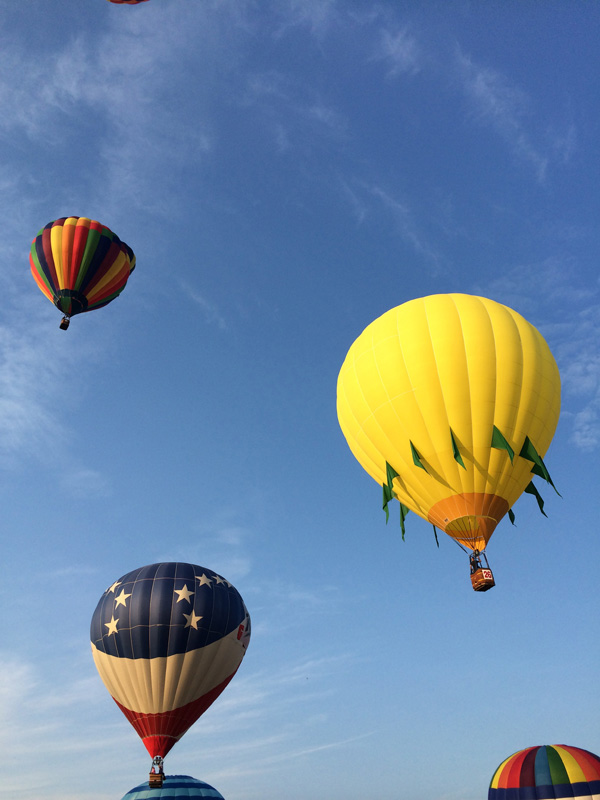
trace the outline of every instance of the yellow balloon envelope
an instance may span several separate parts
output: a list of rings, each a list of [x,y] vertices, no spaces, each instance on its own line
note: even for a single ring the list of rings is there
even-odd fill
[[[532,471],[550,480],[542,459],[554,435],[560,411],[560,376],[554,357],[540,332],[515,311],[492,300],[464,294],[445,294],[416,299],[388,311],[368,326],[351,346],[338,376],[337,405],[339,424],[355,457],[373,478],[404,505],[470,549],[483,550],[498,523],[530,483]]]

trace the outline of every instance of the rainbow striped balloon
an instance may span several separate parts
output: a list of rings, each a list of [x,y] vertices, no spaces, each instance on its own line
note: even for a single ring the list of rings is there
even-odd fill
[[[526,748],[510,756],[498,767],[493,776],[489,787],[488,800],[553,800],[557,798],[575,798],[575,800],[600,800],[600,758],[591,752],[575,747],[563,745],[545,745]]]
[[[108,304],[122,292],[137,261],[132,249],[100,222],[84,217],[71,216],[54,220],[41,229],[32,243],[30,253],[30,265],[33,278],[44,295],[68,318],[80,313],[95,310]]]

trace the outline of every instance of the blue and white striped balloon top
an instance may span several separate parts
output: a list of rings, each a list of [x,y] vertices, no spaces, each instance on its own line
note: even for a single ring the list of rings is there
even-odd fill
[[[180,798],[212,798],[212,800],[224,800],[221,794],[211,786],[204,782],[185,775],[174,775],[165,777],[162,788],[150,788],[147,781],[132,789],[124,796],[121,800],[180,800]]]

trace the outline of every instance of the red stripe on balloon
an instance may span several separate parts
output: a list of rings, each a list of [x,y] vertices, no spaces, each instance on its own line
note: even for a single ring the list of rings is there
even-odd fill
[[[512,758],[505,767],[503,777],[502,784],[498,784],[504,788],[508,788],[520,785],[521,769],[523,763],[529,751],[525,750],[518,753],[514,756]]]
[[[142,739],[151,757],[160,756],[164,758],[174,745],[224,690],[235,674],[234,672],[223,682],[199,698],[185,705],[167,712],[152,714],[136,712],[128,709],[114,700]]]
[[[536,783],[535,774],[535,765],[537,754],[539,747],[528,748],[521,768],[520,782],[512,784],[516,786],[527,787],[535,787]]]

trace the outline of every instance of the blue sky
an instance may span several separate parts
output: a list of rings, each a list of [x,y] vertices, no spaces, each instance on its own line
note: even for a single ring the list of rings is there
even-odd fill
[[[562,742],[599,752],[597,679],[599,659],[596,514],[600,430],[598,114],[597,96],[599,7],[589,2],[364,2],[328,0],[151,0],[138,6],[115,6],[103,0],[0,0],[0,201],[2,205],[0,355],[0,460],[4,542],[0,571],[0,746],[6,770],[0,796],[12,800],[113,800],[144,779],[150,765],[145,749],[100,682],[90,655],[89,622],[102,591],[123,573],[158,560],[183,560],[207,566],[234,582],[253,616],[252,642],[237,677],[167,757],[167,772],[188,774],[213,784],[227,800],[365,800],[479,800],[499,762],[521,747]],[[336,374],[352,341],[376,316],[413,297],[455,291],[484,295],[512,306],[540,329],[555,354],[564,384],[561,419],[546,461],[562,499],[542,485],[548,520],[528,495],[515,505],[517,528],[503,521],[487,549],[498,587],[481,596],[471,591],[465,555],[445,536],[436,549],[429,525],[410,514],[403,544],[394,514],[386,528],[379,488],[353,458],[336,423]],[[105,309],[75,318],[67,334],[58,329],[60,314],[37,290],[27,266],[30,241],[45,223],[66,214],[99,218],[135,250],[138,266],[122,296]]]

